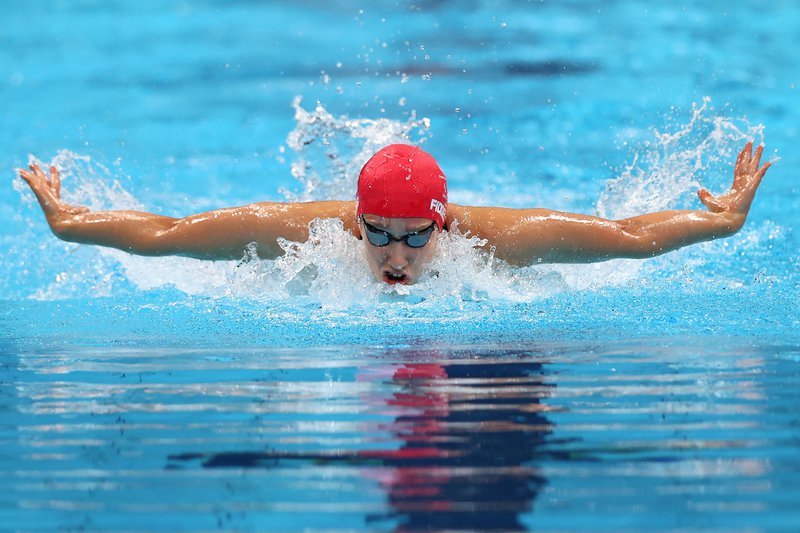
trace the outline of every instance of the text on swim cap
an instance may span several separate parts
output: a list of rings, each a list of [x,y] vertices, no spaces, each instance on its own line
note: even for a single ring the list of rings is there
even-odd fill
[[[436,199],[432,199],[430,205],[429,209],[433,210],[443,218],[445,218],[446,214],[446,209],[443,203]]]

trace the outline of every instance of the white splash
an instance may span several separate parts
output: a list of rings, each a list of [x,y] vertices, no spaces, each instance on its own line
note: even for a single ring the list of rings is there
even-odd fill
[[[495,299],[510,301],[527,301],[535,294],[542,295],[553,292],[552,279],[545,287],[541,277],[528,269],[511,269],[482,251],[481,246],[486,243],[475,237],[462,235],[455,227],[439,236],[437,256],[415,286],[396,285],[390,286],[374,279],[363,257],[363,243],[345,230],[340,220],[325,219],[312,222],[308,241],[301,243],[280,241],[285,254],[276,260],[269,261],[258,259],[256,249],[251,250],[248,258],[238,265],[230,279],[230,296],[269,301],[279,298],[303,299],[330,308],[343,307],[348,308],[368,302],[398,302],[416,303],[449,300],[459,302]]]
[[[622,171],[620,177],[609,180],[597,204],[597,214],[602,217],[620,219],[644,213],[691,206],[700,207],[694,194],[700,187],[723,190],[730,187],[732,180],[732,168],[736,155],[748,140],[754,140],[757,144],[763,141],[763,125],[752,126],[742,119],[733,119],[717,114],[710,104],[710,98],[705,97],[701,105],[693,105],[691,118],[687,124],[681,126],[673,133],[654,132],[655,141],[647,142],[640,151],[634,153],[632,163]]]
[[[334,199],[353,199],[358,173],[367,160],[382,147],[396,143],[423,144],[429,134],[430,120],[426,118],[418,119],[413,111],[406,122],[394,121],[386,118],[376,119],[352,119],[346,116],[335,117],[318,103],[312,112],[301,107],[302,99],[297,96],[293,103],[296,125],[287,138],[286,145],[296,154],[291,166],[292,175],[299,180],[303,188],[299,194],[285,190],[281,191],[288,201],[304,201]]]
[[[61,193],[63,198],[67,203],[89,207],[92,212],[105,209],[128,210],[143,210],[143,205],[134,196],[124,189],[119,179],[115,177],[112,171],[101,163],[86,155],[81,155],[69,150],[59,150],[54,158],[48,164],[29,154],[29,164],[36,163],[44,169],[54,166],[58,169],[61,181],[69,183],[69,187],[62,187]],[[15,186],[22,186],[17,190],[26,191],[26,187],[20,182],[16,182]]]
[[[654,141],[646,142],[641,149],[633,154],[632,161],[617,178],[608,180],[596,206],[597,215],[604,218],[621,219],[642,214],[672,209],[704,209],[695,192],[703,186],[712,191],[723,192],[732,185],[734,157],[747,141],[763,142],[763,125],[750,125],[746,120],[726,117],[718,113],[711,105],[711,98],[705,97],[700,105],[694,104],[689,122],[678,126],[674,132],[653,131]],[[605,286],[619,286],[650,275],[660,268],[670,268],[669,262],[680,256],[690,263],[703,265],[707,249],[700,247],[690,247],[664,256],[647,261],[635,260],[615,260],[587,265],[550,265],[541,267],[542,271],[559,273],[569,287],[576,290],[594,289]]]

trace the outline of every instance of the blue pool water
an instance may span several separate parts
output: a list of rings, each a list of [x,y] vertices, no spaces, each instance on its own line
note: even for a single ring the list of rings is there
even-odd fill
[[[800,387],[800,290],[797,186],[800,62],[800,8],[792,1],[647,5],[639,2],[342,2],[48,1],[4,5],[0,53],[0,153],[7,177],[0,189],[0,518],[8,531],[115,530],[135,531],[286,530],[795,531],[800,520]],[[274,262],[208,263],[179,258],[145,258],[57,241],[14,172],[31,158],[60,165],[66,198],[94,208],[142,208],[174,216],[261,200],[351,198],[358,166],[379,146],[397,139],[423,143],[448,174],[451,201],[467,204],[546,207],[617,217],[666,208],[701,208],[693,193],[701,184],[719,193],[730,183],[732,158],[747,139],[763,140],[773,161],[744,230],[730,239],[695,246],[650,260],[510,269],[478,253],[465,236],[448,235],[432,275],[407,290],[390,290],[370,280],[355,243],[337,225],[322,221],[313,229],[316,239]]]

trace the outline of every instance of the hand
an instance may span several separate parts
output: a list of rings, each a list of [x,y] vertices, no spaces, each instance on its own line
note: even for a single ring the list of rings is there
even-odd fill
[[[715,213],[728,213],[740,216],[742,224],[746,217],[757,189],[771,163],[767,162],[763,166],[759,167],[764,145],[757,146],[754,154],[752,154],[752,142],[748,142],[738,156],[734,170],[734,181],[730,191],[720,196],[714,196],[706,189],[699,190],[698,195],[703,204],[711,211]]]
[[[30,187],[34,193],[51,227],[55,230],[55,226],[69,216],[85,213],[89,211],[87,207],[70,205],[61,200],[60,193],[60,177],[57,169],[51,165],[49,178],[37,164],[30,164],[30,170],[19,169],[18,174]]]

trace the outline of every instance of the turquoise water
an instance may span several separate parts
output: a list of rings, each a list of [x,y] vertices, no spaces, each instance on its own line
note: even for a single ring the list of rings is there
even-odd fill
[[[796,525],[798,484],[796,415],[798,347],[698,338],[626,342],[539,342],[534,345],[373,347],[213,349],[125,348],[63,349],[15,355],[13,409],[4,416],[4,481],[11,489],[2,495],[4,527],[14,530],[202,530],[499,529],[637,531],[645,530],[790,531]]]
[[[711,1],[683,7],[597,2],[336,3],[92,2],[9,2],[0,32],[0,150],[8,178],[0,193],[0,444],[0,517],[8,530],[217,530],[487,529],[559,531],[792,531],[800,520],[798,378],[800,351],[797,156],[800,10],[793,2],[719,4]],[[140,208],[175,215],[262,200],[351,198],[356,169],[375,148],[396,139],[423,143],[448,174],[451,201],[468,204],[547,207],[618,217],[657,209],[700,207],[693,193],[700,184],[719,192],[729,183],[734,153],[750,138],[766,143],[770,169],[742,233],[647,261],[509,269],[477,253],[467,238],[449,235],[432,276],[406,291],[390,291],[370,280],[354,242],[330,222],[313,228],[317,239],[276,262],[209,263],[177,258],[141,258],[55,240],[13,171],[33,157],[62,167],[66,197],[94,208]]]

